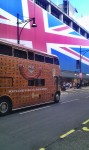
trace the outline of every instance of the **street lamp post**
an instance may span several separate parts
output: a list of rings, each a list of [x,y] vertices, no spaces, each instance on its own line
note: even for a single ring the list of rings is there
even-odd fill
[[[81,45],[80,47],[80,74],[81,72]]]
[[[21,22],[19,22],[19,14],[17,14],[17,44],[20,44],[20,37],[23,30],[27,23],[33,21],[33,22],[31,26],[33,27],[37,27],[37,24],[35,22],[35,17],[25,20]],[[19,28],[19,24],[23,24],[21,23],[26,23],[24,25],[21,29],[21,31]]]
[[[80,70],[79,74],[80,80],[80,86],[81,88],[82,81],[82,77],[81,64],[81,45],[80,47]]]

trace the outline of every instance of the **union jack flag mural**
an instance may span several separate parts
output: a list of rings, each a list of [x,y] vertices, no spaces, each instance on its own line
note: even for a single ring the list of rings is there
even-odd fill
[[[13,4],[11,0],[0,0],[0,38],[3,39],[17,43],[17,14],[19,14],[19,22],[34,17],[36,18],[36,22],[37,26],[36,28],[32,28],[31,26],[32,22],[27,23],[25,27],[24,23],[20,24],[19,25],[20,32],[23,27],[24,26],[24,28],[20,36],[20,43],[32,48],[57,55],[60,59],[60,61],[61,69],[66,70],[75,71],[76,67],[76,60],[80,60],[80,45],[83,52],[84,49],[84,51],[89,49],[89,41],[71,28],[50,14],[39,6],[34,3],[30,0],[13,0]],[[83,72],[85,73],[89,73],[89,52],[87,52],[83,57],[82,55],[82,60]]]

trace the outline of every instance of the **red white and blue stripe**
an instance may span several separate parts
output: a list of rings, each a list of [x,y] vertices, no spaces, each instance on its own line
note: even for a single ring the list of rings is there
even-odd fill
[[[60,59],[60,61],[61,69],[66,70],[75,71],[76,69],[76,60],[80,60],[80,45],[82,52],[84,49],[84,51],[89,49],[89,41],[71,28],[50,14],[32,1],[30,0],[13,0],[13,4],[11,0],[1,0],[0,3],[0,38],[3,39],[17,43],[17,12],[19,15],[19,21],[21,21],[25,20],[29,18],[35,17],[37,26],[36,28],[32,28],[31,26],[32,22],[29,22],[24,28],[21,34],[20,39],[20,43],[28,46],[35,49],[50,53],[57,55]],[[89,52],[88,52],[83,56],[82,57],[82,64],[83,72],[85,73],[89,73]],[[23,24],[20,24],[20,31],[23,26],[24,26],[24,22]]]

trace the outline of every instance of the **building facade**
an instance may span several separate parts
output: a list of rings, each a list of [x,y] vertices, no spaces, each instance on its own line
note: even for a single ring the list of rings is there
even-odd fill
[[[73,19],[63,12],[62,11],[59,7],[55,6],[50,0],[33,0],[35,1],[29,0],[13,0],[13,4],[11,0],[4,0],[0,2],[0,39],[11,41],[17,43],[22,44],[35,49],[56,55],[59,57],[61,69],[61,76],[72,79],[79,78],[80,69],[80,65],[79,68],[77,63],[79,59],[80,62],[81,60],[81,71],[83,74],[83,78],[88,80],[89,78],[86,74],[89,74],[89,51],[88,53],[89,47],[89,39],[88,41],[89,33],[75,22]],[[33,18],[35,18],[36,27],[32,27],[33,22]],[[76,72],[77,76],[74,76]]]

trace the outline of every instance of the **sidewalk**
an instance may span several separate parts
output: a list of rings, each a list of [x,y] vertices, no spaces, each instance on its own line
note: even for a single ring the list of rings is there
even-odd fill
[[[89,86],[84,87],[78,88],[79,89],[72,87],[74,88],[68,88],[64,91],[60,91],[63,92],[70,91],[77,90],[81,89],[80,90],[82,89],[89,90]]]
[[[89,89],[89,86],[85,86],[87,87],[83,87],[80,89]]]
[[[81,126],[75,129],[73,129],[67,132],[62,135],[61,135],[56,139],[47,145],[43,148],[39,149],[42,150],[89,150],[89,119],[87,120],[80,125]]]

